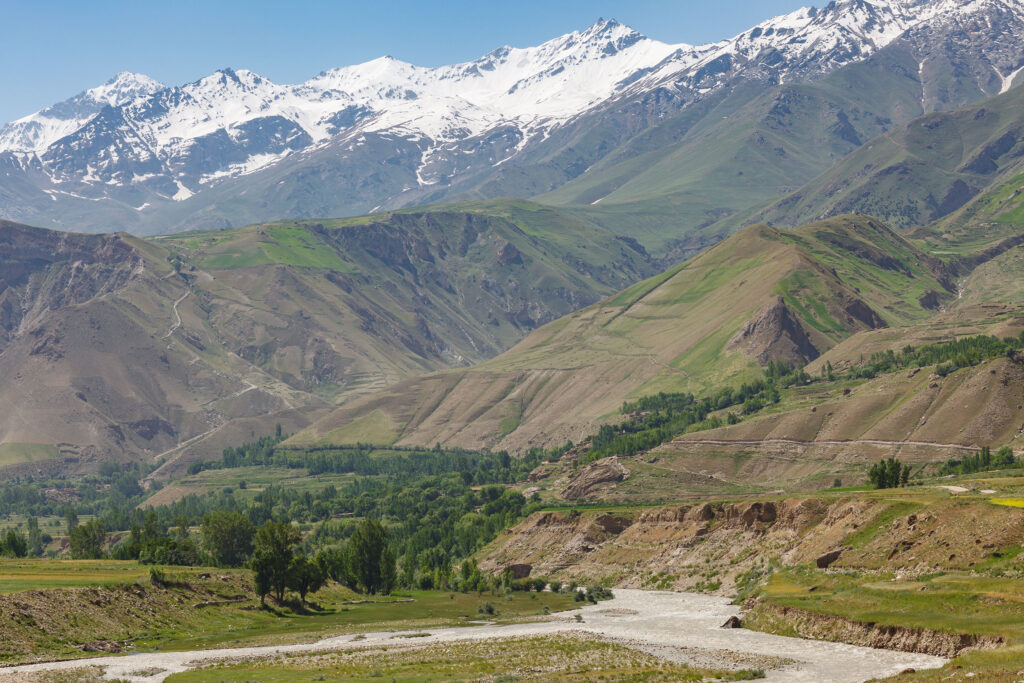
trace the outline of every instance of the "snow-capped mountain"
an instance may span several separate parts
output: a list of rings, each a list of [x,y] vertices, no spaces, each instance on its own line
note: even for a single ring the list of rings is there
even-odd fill
[[[151,95],[166,87],[148,76],[127,72],[122,72],[103,85],[87,90],[67,100],[7,124],[0,128],[0,151],[40,152],[44,150],[59,139],[80,129],[98,112],[106,106],[120,106]]]
[[[94,215],[130,230],[167,207],[186,201],[199,212],[225,200],[250,206],[267,198],[242,199],[246,185],[230,181],[262,174],[306,197],[303,211],[366,211],[455,196],[469,178],[478,187],[490,172],[517,166],[572,124],[630,100],[659,94],[672,102],[657,115],[665,117],[743,82],[766,88],[818,79],[903,40],[918,57],[922,110],[944,106],[941,95],[928,95],[929,61],[962,64],[964,53],[983,63],[972,75],[980,97],[1008,89],[1024,62],[1024,0],[838,0],[821,9],[806,8],[767,21],[731,39],[703,46],[663,44],[611,20],[530,48],[503,47],[473,62],[428,69],[385,57],[359,65],[328,70],[299,85],[280,85],[250,71],[225,69],[190,84],[168,88],[144,76],[123,74],[106,84],[0,129],[0,217],[73,226],[72,218],[56,219],[55,212],[71,201],[79,218],[91,223]],[[174,209],[175,220],[151,218],[152,229],[190,226],[187,210]],[[244,217],[277,217],[282,207],[272,206]],[[472,190],[471,196],[507,193],[508,186]],[[555,175],[573,177],[587,173],[589,165]],[[934,88],[948,88],[946,74],[936,74]],[[351,197],[345,204],[330,201],[327,195]]]

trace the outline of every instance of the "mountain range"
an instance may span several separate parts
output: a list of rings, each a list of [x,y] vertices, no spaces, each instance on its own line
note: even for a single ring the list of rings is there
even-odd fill
[[[1024,60],[1024,4],[991,0],[928,2],[846,0],[771,20],[729,41],[702,47],[662,45],[610,20],[529,50],[505,48],[471,64],[425,70],[388,59],[323,73],[300,86],[277,86],[251,73],[226,71],[176,89],[130,74],[5,127],[0,135],[0,210],[24,222],[0,222],[0,442],[0,466],[8,474],[93,467],[103,459],[162,461],[166,477],[278,424],[294,435],[285,447],[320,448],[362,443],[524,450],[579,442],[621,416],[622,403],[665,391],[704,394],[756,380],[773,361],[822,372],[823,362],[846,368],[875,353],[971,333],[1019,333],[1024,237],[1024,89],[1012,87]],[[925,413],[985,395],[1006,404],[962,438],[1004,438],[1018,434],[1016,397],[978,369],[963,394],[950,390],[941,407],[924,400],[932,384],[880,382],[852,396],[848,422],[896,442],[937,429]],[[802,410],[835,397],[814,396],[778,408],[788,417],[725,427],[725,436],[804,439]],[[903,404],[926,407],[896,424],[883,418]],[[677,451],[700,455],[700,446],[680,442]]]
[[[355,215],[445,200],[544,196],[544,202],[600,207],[605,224],[623,233],[637,200],[654,198],[686,209],[655,235],[632,234],[654,248],[799,187],[871,137],[926,112],[960,106],[1008,90],[1024,65],[1024,7],[1012,0],[843,0],[771,19],[731,39],[700,46],[662,44],[610,19],[532,48],[501,48],[475,61],[438,68],[420,68],[389,57],[324,72],[299,85],[278,85],[251,71],[224,69],[187,85],[166,87],[142,75],[123,73],[106,84],[7,125],[0,132],[0,216],[49,227],[93,231],[123,230],[144,234],[234,226],[273,219]],[[774,181],[739,200],[723,196],[722,182],[734,183],[741,168],[749,168],[739,184],[759,185],[767,175]],[[865,91],[850,92],[866,72],[889,71]],[[785,130],[811,119],[817,138]],[[809,93],[803,88],[850,68],[854,70]],[[693,163],[701,178],[676,172]],[[676,179],[651,183],[652,175]]]

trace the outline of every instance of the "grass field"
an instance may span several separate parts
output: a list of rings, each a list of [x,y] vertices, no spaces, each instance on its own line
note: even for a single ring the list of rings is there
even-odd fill
[[[119,585],[149,579],[149,568],[134,561],[97,560],[0,559],[0,594],[32,590],[59,588]],[[175,568],[175,573],[190,575],[199,574],[200,570],[192,568]]]
[[[333,635],[371,630],[409,630],[464,625],[479,618],[480,605],[491,602],[496,611],[488,620],[507,624],[575,607],[571,597],[550,593],[513,593],[509,598],[492,595],[423,591],[397,592],[389,596],[362,596],[334,583],[311,596],[308,608],[291,602],[261,610],[247,570],[164,567],[169,583],[161,588],[150,583],[148,567],[133,562],[99,561],[0,560],[0,662],[12,663],[51,658],[81,657],[83,644],[95,642],[115,643],[126,651],[185,650],[216,647],[308,642]]]
[[[479,618],[478,607],[489,601],[496,607],[496,616],[487,618],[505,624],[546,614],[572,608],[575,604],[568,596],[549,593],[514,593],[510,599],[485,595],[428,591],[401,591],[387,597],[367,598],[335,585],[310,597],[316,607],[304,613],[286,609],[276,613],[257,610],[225,610],[221,618],[197,631],[186,631],[163,635],[151,640],[139,640],[137,649],[186,650],[220,647],[234,647],[311,641],[337,634],[384,630],[412,630],[464,625]],[[363,604],[351,604],[367,599],[371,601]]]
[[[890,573],[856,575],[846,574],[825,575],[808,568],[777,572],[763,589],[763,597],[772,603],[827,614],[836,615],[863,622],[930,629],[940,631],[1004,637],[1008,645],[995,649],[967,651],[941,669],[903,674],[885,680],[924,683],[978,681],[1008,683],[1020,681],[1024,663],[1024,581],[1018,568],[1014,576],[987,576],[964,572],[921,576],[901,579]],[[797,635],[777,626],[768,630],[787,635]],[[760,628],[758,616],[746,622],[749,627]]]
[[[302,226],[293,224],[271,224],[262,227],[258,230],[234,231],[235,240],[215,239],[207,245],[208,255],[200,261],[202,267],[217,270],[243,268],[279,264],[297,267],[323,269],[346,273],[356,272],[355,268],[341,259],[335,251]],[[184,241],[189,246],[193,246],[199,238]]]
[[[697,669],[670,663],[617,643],[606,642],[593,637],[563,634],[550,637],[519,638],[510,640],[403,648],[375,648],[363,651],[277,658],[255,662],[222,665],[172,676],[169,683],[193,683],[202,681],[287,683],[315,680],[341,680],[367,683],[382,680],[422,683],[449,681],[530,681],[587,682],[591,681],[674,682],[717,680],[737,680],[741,677],[728,672]],[[743,677],[758,677],[752,671]]]
[[[30,462],[36,462],[58,458],[60,455],[57,447],[51,444],[17,443],[2,443],[0,447],[0,466],[6,466]]]
[[[315,493],[332,484],[337,486],[352,479],[352,474],[326,474],[310,477],[304,468],[293,469],[289,468],[254,466],[250,467],[230,468],[205,470],[197,474],[184,476],[172,482],[149,498],[144,504],[157,506],[171,503],[190,494],[202,495],[206,493],[214,493],[229,489],[240,499],[249,500],[269,486],[281,486],[301,492],[308,491]]]
[[[807,568],[798,568],[776,573],[763,590],[764,597],[772,603],[810,611],[837,615],[858,621],[928,629],[946,632],[1002,636],[1011,644],[1024,645],[1024,581],[1018,578],[981,576],[958,572],[901,579],[889,572],[873,573],[826,574]]]

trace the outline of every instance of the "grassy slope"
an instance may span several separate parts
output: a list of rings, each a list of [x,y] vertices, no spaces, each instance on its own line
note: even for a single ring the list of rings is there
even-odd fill
[[[484,360],[510,346],[537,325],[568,313],[653,271],[646,257],[600,228],[528,202],[492,202],[401,212],[357,219],[276,223],[217,233],[190,234],[157,240],[202,273],[195,284],[213,298],[218,310],[210,318],[220,334],[269,373],[291,384],[333,400],[390,384],[425,371]]]
[[[608,300],[543,327],[508,352],[470,370],[428,376],[348,405],[291,442],[352,442],[361,438],[416,443],[511,447],[559,443],[588,434],[598,422],[615,413],[626,398],[659,391],[702,391],[722,383],[737,383],[758,375],[756,361],[727,342],[763,307],[781,296],[816,346],[823,350],[867,325],[849,314],[852,302],[862,301],[889,324],[906,323],[929,315],[916,301],[925,290],[943,292],[934,263],[884,226],[868,219],[844,217],[785,234],[762,226],[749,228],[687,263],[626,290]]]
[[[869,142],[795,193],[756,215],[757,219],[780,225],[797,225],[813,217],[853,211],[874,215],[900,228],[918,227],[952,214],[984,189],[998,188],[990,198],[957,215],[940,233],[953,230],[962,249],[974,249],[1006,234],[1014,215],[1012,208],[1004,206],[1020,183],[1018,150],[1022,136],[1020,110],[1024,89],[1018,88],[984,102],[948,112],[934,113],[914,120]],[[988,212],[1001,217],[982,233],[975,224]],[[968,221],[972,224],[970,230],[962,230]]]
[[[780,86],[766,92],[759,88],[742,88],[648,129],[588,169],[586,173],[549,194],[541,195],[540,200],[560,205],[576,205],[579,212],[607,225],[620,225],[656,250],[681,246],[698,247],[738,229],[744,217],[754,209],[805,184],[871,138],[922,113],[916,60],[898,49],[888,49],[861,64],[851,65],[815,83]]]

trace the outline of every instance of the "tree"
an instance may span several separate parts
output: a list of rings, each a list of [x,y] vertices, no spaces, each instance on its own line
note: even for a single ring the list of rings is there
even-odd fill
[[[270,584],[270,578],[268,574],[257,572],[256,571],[254,578],[254,591],[260,596],[261,602],[261,606],[265,606],[265,596],[271,592],[272,588]]]
[[[305,606],[307,594],[318,591],[326,582],[326,576],[319,564],[305,556],[298,556],[293,558],[289,568],[286,583],[288,588],[299,593],[302,604]]]
[[[353,590],[357,589],[359,584],[358,579],[353,571],[351,559],[347,547],[320,549],[316,556],[315,560],[326,577]]]
[[[256,575],[257,590],[263,604],[266,594],[272,593],[279,604],[283,602],[285,590],[287,586],[289,571],[295,548],[301,542],[301,532],[288,523],[268,521],[257,530],[255,537],[255,549],[250,566]]]
[[[8,529],[6,534],[0,542],[0,554],[6,555],[18,558],[25,557],[28,553],[28,543],[24,535],[14,529]]]
[[[65,511],[66,527],[68,536],[70,536],[73,530],[78,526],[79,522],[77,514],[72,507],[68,506]]]
[[[255,528],[246,516],[238,512],[220,510],[209,514],[203,518],[201,529],[204,549],[210,554],[216,564],[231,567],[241,566],[249,557],[252,551]]]
[[[37,518],[33,516],[28,518],[27,522],[28,532],[28,553],[34,557],[38,557],[42,555],[43,549],[42,533],[39,527]]]
[[[102,523],[95,519],[89,522],[73,527],[70,534],[70,543],[71,555],[73,559],[98,559],[103,557],[103,547],[106,541],[106,534]]]
[[[387,530],[378,520],[366,519],[358,528],[351,538],[349,547],[351,554],[353,571],[363,589],[370,594],[389,594],[395,583],[397,572],[394,553],[389,547]]]
[[[999,467],[1004,467],[1014,465],[1016,460],[1011,447],[1003,445],[997,452],[994,459],[993,464]]]
[[[887,460],[882,460],[871,467],[868,475],[870,483],[878,489],[895,488],[907,485],[911,473],[911,469],[909,465],[904,465],[898,460],[894,458],[890,458]]]

